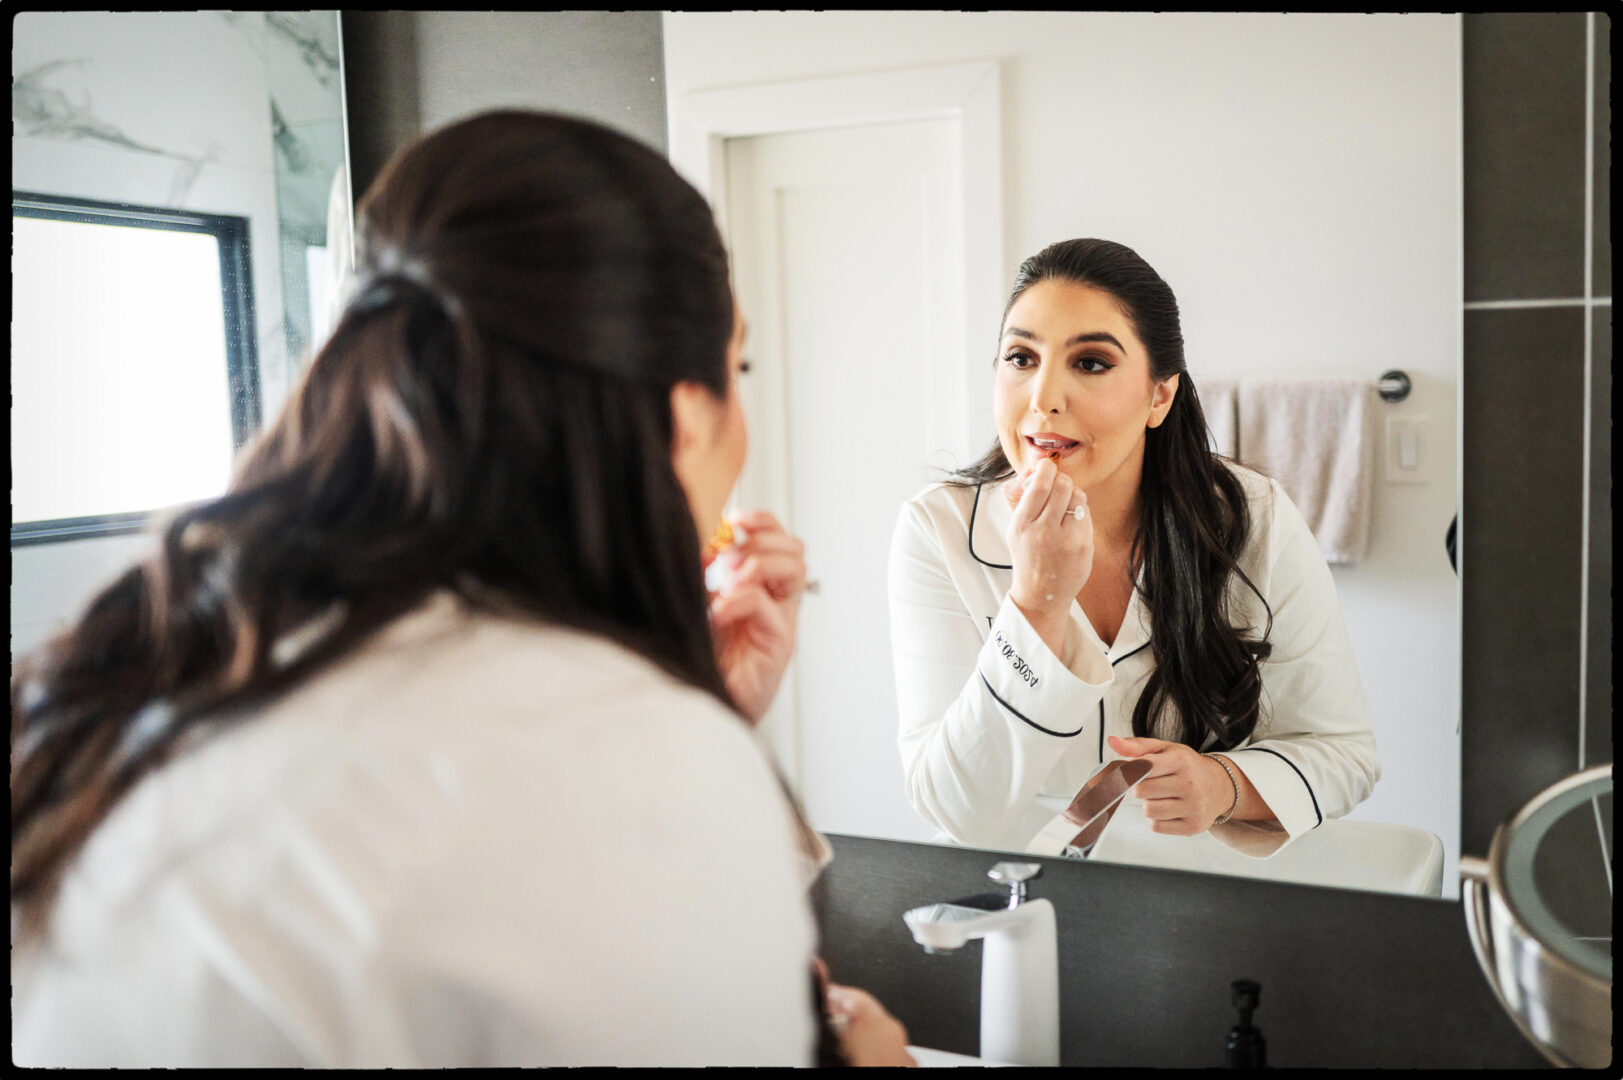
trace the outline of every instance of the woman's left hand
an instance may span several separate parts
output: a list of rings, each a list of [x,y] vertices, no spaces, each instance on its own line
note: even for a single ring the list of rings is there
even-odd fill
[[[785,532],[774,516],[767,511],[741,511],[729,517],[731,524],[743,530],[746,539],[716,556],[731,573],[728,582],[711,599],[709,613],[722,675],[735,703],[751,723],[758,723],[772,703],[795,645],[798,610],[807,580],[803,542]]]
[[[1146,737],[1128,738],[1109,736],[1109,743],[1116,752],[1127,758],[1141,758],[1152,763],[1151,771],[1136,786],[1133,794],[1144,802],[1145,813],[1153,832],[1188,836],[1207,831],[1215,820],[1236,804],[1234,785],[1223,766],[1184,744]]]

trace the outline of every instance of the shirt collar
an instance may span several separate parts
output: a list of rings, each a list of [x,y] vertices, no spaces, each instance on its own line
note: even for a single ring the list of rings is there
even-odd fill
[[[1012,518],[1012,509],[1004,495],[1004,484],[983,482],[977,485],[968,533],[968,547],[971,557],[977,562],[995,569],[1012,570],[1012,557],[1006,541],[1007,530]]]
[[[994,569],[1012,570],[1012,557],[1006,538],[1013,511],[1003,493],[1003,484],[984,482],[977,486],[967,538],[969,554],[976,562]],[[1141,569],[1125,616],[1114,643],[1105,651],[1114,663],[1145,646],[1150,639],[1149,613],[1142,594],[1143,573]],[[1097,636],[1081,609],[1073,600],[1072,618],[1078,618],[1097,641]]]
[[[1145,647],[1150,641],[1149,613],[1141,590],[1143,575],[1141,570],[1125,616],[1115,641],[1106,652],[1113,665]]]

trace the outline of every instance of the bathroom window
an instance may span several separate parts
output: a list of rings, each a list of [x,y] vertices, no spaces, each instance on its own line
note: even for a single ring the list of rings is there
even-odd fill
[[[224,493],[235,453],[259,425],[259,388],[255,361],[247,219],[14,192],[12,287],[12,544],[38,543],[141,530],[150,514]]]

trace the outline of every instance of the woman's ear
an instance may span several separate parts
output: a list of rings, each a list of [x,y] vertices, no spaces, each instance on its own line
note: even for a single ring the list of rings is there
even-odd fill
[[[697,451],[709,446],[714,438],[714,429],[717,419],[714,395],[699,382],[681,381],[673,385],[670,392],[670,404],[673,424],[672,447],[673,462],[678,464],[679,475],[683,464]]]
[[[1162,424],[1175,399],[1181,375],[1175,374],[1155,384],[1153,392],[1150,412],[1147,423],[1148,428],[1157,428]]]
[[[671,459],[673,470],[682,486],[697,520],[702,520],[707,510],[705,495],[713,485],[708,476],[714,469],[714,451],[722,411],[710,390],[699,382],[681,381],[673,385],[670,392],[672,423]]]

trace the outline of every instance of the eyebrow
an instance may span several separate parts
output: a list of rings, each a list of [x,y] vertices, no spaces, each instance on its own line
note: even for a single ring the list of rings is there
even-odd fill
[[[1110,344],[1123,353],[1128,352],[1115,337],[1107,332],[1098,331],[1074,335],[1064,343],[1066,348],[1080,343],[1101,342]],[[1011,326],[1005,331],[1005,335],[1012,335],[1026,338],[1040,344],[1042,339],[1029,330]]]

